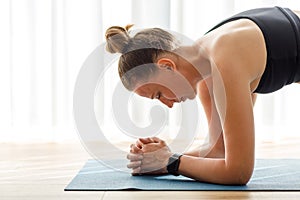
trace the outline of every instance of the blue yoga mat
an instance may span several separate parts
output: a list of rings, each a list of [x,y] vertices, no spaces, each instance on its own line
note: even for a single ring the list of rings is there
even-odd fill
[[[77,175],[65,189],[65,191],[105,191],[128,190],[139,190],[162,191],[222,191],[238,191],[242,190],[249,191],[300,191],[300,159],[257,159],[255,165],[255,169],[252,177],[248,184],[244,186],[229,186],[199,182],[183,176],[161,175],[163,176],[132,176],[127,172],[118,171],[108,167],[95,160],[88,160],[87,162]],[[124,161],[114,160],[116,161],[110,161],[115,167],[118,163],[121,165],[125,165]]]

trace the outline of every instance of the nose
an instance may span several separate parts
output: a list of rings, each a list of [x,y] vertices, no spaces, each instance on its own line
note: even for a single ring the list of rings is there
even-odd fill
[[[174,103],[174,101],[168,99],[163,97],[162,96],[159,100],[164,104],[170,108],[172,108]]]

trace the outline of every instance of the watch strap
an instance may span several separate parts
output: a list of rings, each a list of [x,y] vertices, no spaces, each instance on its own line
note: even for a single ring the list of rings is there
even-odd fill
[[[170,157],[168,162],[167,169],[168,173],[176,176],[180,175],[178,173],[178,171],[180,162],[180,158],[182,155],[183,154],[178,154],[176,153],[174,154]]]

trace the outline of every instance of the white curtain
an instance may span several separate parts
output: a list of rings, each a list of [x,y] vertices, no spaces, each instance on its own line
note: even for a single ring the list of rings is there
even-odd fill
[[[72,96],[74,84],[77,73],[86,57],[100,42],[103,35],[101,11],[101,1],[94,0],[0,0],[0,22],[1,26],[0,39],[1,64],[0,73],[0,86],[1,90],[0,109],[0,141],[59,141],[77,137],[73,124],[72,113]]]
[[[104,31],[111,25],[125,25],[133,22],[138,28],[151,27],[157,26],[179,32],[193,39],[199,38],[210,28],[223,19],[238,12],[248,9],[265,6],[273,6],[277,5],[294,9],[300,11],[300,4],[298,0],[255,0],[251,1],[233,0],[127,0],[0,0],[0,7],[0,89],[1,93],[0,104],[0,142],[11,141],[15,142],[52,141],[64,141],[68,139],[78,139],[72,115],[72,96],[76,77],[81,66],[89,54],[100,44],[104,41]],[[297,133],[300,109],[300,85],[293,85],[273,94],[259,96],[255,110],[255,115],[258,133],[271,138],[279,138],[288,134]],[[100,114],[110,113],[110,108],[104,103],[111,101],[112,87],[119,79],[115,68],[106,77],[104,87],[97,99]],[[144,113],[153,103],[141,98],[136,97],[135,105],[130,112],[133,120],[139,123],[147,123],[148,118]],[[168,110],[170,117],[169,125],[176,127],[178,119],[179,109]],[[203,120],[200,131],[205,131],[205,120]],[[114,121],[108,120],[104,121],[108,126]],[[199,111],[203,117],[203,111]]]

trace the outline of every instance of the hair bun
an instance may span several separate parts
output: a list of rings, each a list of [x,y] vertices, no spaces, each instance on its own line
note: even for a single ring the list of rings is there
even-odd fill
[[[113,26],[107,29],[106,34],[105,32],[106,42],[107,40],[106,50],[111,53],[123,53],[123,51],[127,45],[130,39],[130,37],[128,33],[128,31],[133,25],[134,24],[130,24],[126,26],[125,27],[125,28],[118,26]]]

